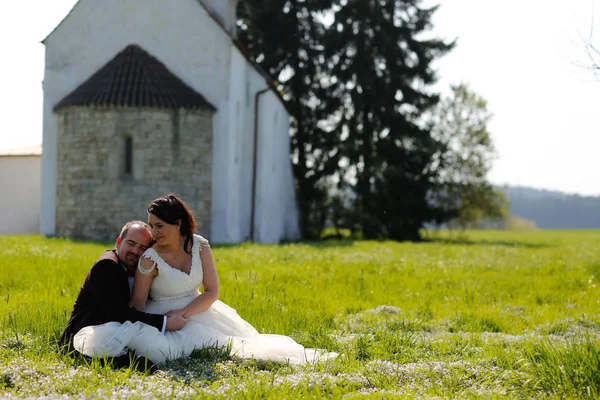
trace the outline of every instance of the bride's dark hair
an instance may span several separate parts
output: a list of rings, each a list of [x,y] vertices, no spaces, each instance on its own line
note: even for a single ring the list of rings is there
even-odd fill
[[[184,251],[187,253],[191,253],[191,245],[193,242],[193,235],[196,231],[197,227],[197,223],[193,213],[184,201],[173,194],[169,194],[167,195],[153,200],[147,208],[147,212],[154,215],[167,223],[174,225],[181,221],[180,230],[181,237],[184,237]]]

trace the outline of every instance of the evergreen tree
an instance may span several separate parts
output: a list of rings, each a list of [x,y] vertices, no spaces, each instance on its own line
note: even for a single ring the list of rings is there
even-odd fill
[[[346,0],[336,8],[334,24],[328,29],[325,49],[329,67],[327,73],[338,82],[336,95],[342,98],[344,111],[336,129],[342,141],[340,149],[348,165],[342,182],[351,187],[355,194],[354,216],[361,228],[365,238],[388,238],[396,240],[418,240],[420,228],[428,221],[435,219],[439,211],[428,197],[435,189],[434,155],[439,153],[443,145],[431,136],[430,129],[419,123],[419,117],[438,102],[438,96],[427,91],[428,86],[436,82],[436,75],[431,65],[434,60],[450,50],[454,44],[423,36],[431,27],[431,18],[438,7],[422,8],[420,0]]]

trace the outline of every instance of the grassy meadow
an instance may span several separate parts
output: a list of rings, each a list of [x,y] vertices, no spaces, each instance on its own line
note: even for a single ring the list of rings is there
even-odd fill
[[[468,232],[465,237],[436,236],[425,243],[346,241],[273,245],[212,246],[221,283],[221,298],[261,332],[289,335],[305,346],[323,348],[341,353],[335,361],[300,367],[235,359],[217,351],[202,351],[172,363],[151,376],[83,363],[55,353],[54,344],[65,324],[76,294],[90,266],[103,250],[112,245],[28,236],[0,237],[0,398],[302,398],[600,398],[600,231],[541,231],[537,232]]]

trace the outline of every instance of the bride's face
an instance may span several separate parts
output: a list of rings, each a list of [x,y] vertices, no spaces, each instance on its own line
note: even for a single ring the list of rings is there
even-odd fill
[[[180,236],[179,225],[174,224],[170,224],[162,220],[153,214],[148,214],[148,223],[151,228],[153,237],[156,241],[156,245],[163,246],[170,243],[173,243],[178,240],[178,236]]]

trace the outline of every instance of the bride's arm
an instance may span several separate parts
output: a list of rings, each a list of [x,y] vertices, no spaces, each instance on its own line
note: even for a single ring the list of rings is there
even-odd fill
[[[186,318],[187,318],[195,314],[208,310],[214,302],[218,299],[219,293],[219,284],[218,277],[210,246],[209,246],[207,242],[201,244],[200,258],[203,266],[203,293],[195,299],[187,306],[183,309],[184,313],[181,315]]]
[[[130,303],[130,306],[140,311],[144,311],[148,297],[151,284],[153,280],[158,274],[158,269],[157,269],[154,261],[148,258],[142,257],[139,262],[138,268],[136,270],[132,295]]]

